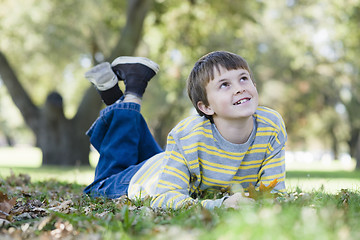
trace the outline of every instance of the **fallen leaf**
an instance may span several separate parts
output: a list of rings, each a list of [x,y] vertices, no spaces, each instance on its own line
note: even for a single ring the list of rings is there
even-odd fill
[[[27,174],[23,174],[21,173],[17,175],[11,170],[11,172],[10,176],[7,177],[6,180],[7,183],[12,186],[24,186],[28,185],[31,181],[31,177]]]
[[[278,181],[279,180],[275,179],[273,181],[272,180],[268,186],[265,186],[261,181],[260,185],[260,189],[259,187],[260,192],[271,192],[274,188],[277,185]]]
[[[58,206],[57,206],[49,208],[49,210],[57,212],[66,213],[72,213],[77,211],[76,209],[72,207],[74,204],[72,200],[68,200],[63,202]]]
[[[4,219],[0,219],[0,228],[6,226],[10,224],[10,222],[8,220]]]
[[[7,195],[1,192],[0,193],[0,219],[8,219],[10,211],[15,204],[16,202],[16,197],[9,199]]]
[[[341,189],[340,193],[337,194],[338,197],[340,201],[342,206],[343,206],[345,210],[348,210],[350,197],[350,193],[348,189]]]
[[[275,187],[277,185],[278,181],[279,180],[275,179],[273,181],[272,180],[268,186],[266,186],[261,182],[260,184],[259,191],[257,191],[252,183],[249,184],[248,191],[249,195],[245,197],[251,198],[256,200],[260,199],[269,198],[273,198],[273,194],[271,192]],[[245,195],[246,194],[242,195],[245,196]]]

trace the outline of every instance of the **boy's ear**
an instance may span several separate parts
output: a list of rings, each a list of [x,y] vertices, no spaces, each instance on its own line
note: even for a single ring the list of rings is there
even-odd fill
[[[198,109],[206,115],[211,116],[215,113],[214,112],[210,106],[206,106],[202,101],[199,101],[197,104]]]

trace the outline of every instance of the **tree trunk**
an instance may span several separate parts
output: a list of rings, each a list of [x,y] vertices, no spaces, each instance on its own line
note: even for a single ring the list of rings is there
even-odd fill
[[[89,144],[83,127],[81,127],[80,118],[75,118],[71,120],[66,119],[64,115],[62,98],[58,93],[54,92],[49,95],[43,108],[42,109],[39,120],[40,126],[37,131],[35,131],[37,142],[37,146],[42,150],[43,158],[43,165],[61,165],[65,166],[78,165],[89,165]],[[92,106],[97,110],[100,106]]]
[[[121,33],[119,40],[114,48],[110,57],[108,60],[111,61],[120,55],[133,55],[141,39],[142,35],[143,24],[148,11],[152,3],[152,0],[129,0],[128,2],[127,17],[126,24]]]
[[[358,134],[358,138],[357,140],[355,153],[356,165],[356,170],[360,170],[360,134]]]
[[[348,143],[350,155],[352,157],[356,160],[356,169],[359,170],[360,168],[360,129],[354,128],[356,127],[351,127],[351,135],[349,140]]]
[[[39,132],[37,136],[38,146],[42,149],[43,160],[42,164],[45,165],[79,166],[89,165],[89,144],[88,139],[84,132],[80,135],[76,128],[71,123],[72,121],[64,119],[58,121],[55,125],[50,122],[46,122],[49,124],[44,130]]]
[[[15,72],[8,62],[5,56],[0,50],[0,75],[13,101],[20,111],[26,123],[32,130],[35,133],[37,146],[43,151],[43,165],[89,165],[89,153],[90,147],[89,140],[85,133],[97,116],[102,104],[96,91],[92,86],[87,90],[73,119],[67,119],[64,115],[62,98],[59,94],[54,92],[49,94],[45,104],[42,108],[37,107],[27,93],[16,76]],[[150,6],[152,0],[128,0],[127,22],[120,35],[119,40],[114,48],[108,61],[112,61],[116,57],[120,55],[133,55],[136,48],[140,40],[143,26],[143,22]]]
[[[339,149],[337,136],[335,132],[335,127],[333,124],[331,127],[330,125],[329,133],[330,131],[331,145],[332,151],[334,155],[334,160],[339,160]]]
[[[187,105],[177,102],[172,104],[168,103],[167,103],[164,109],[160,115],[158,116],[157,121],[154,125],[153,127],[154,137],[159,144],[163,149],[166,145],[167,137],[168,134],[174,126],[174,121],[178,118],[179,114],[179,112],[183,112],[187,109]],[[184,87],[184,82],[182,82],[179,78],[176,94],[177,95],[176,99],[180,99],[182,96]]]
[[[13,147],[14,145],[14,141],[12,137],[10,135],[6,134],[5,135],[6,142],[8,146]]]

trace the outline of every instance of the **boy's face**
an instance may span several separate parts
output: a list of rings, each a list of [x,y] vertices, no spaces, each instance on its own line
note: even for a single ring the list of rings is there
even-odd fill
[[[209,82],[206,87],[207,97],[209,105],[207,106],[200,101],[198,104],[199,109],[207,115],[211,115],[216,123],[216,119],[231,120],[237,120],[252,117],[258,106],[258,93],[255,85],[252,80],[248,71],[244,69],[228,70],[220,67],[220,72],[214,69],[214,79]]]

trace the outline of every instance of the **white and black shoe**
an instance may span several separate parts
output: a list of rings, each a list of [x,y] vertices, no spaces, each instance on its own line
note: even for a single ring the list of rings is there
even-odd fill
[[[142,98],[148,83],[152,77],[156,75],[159,70],[158,64],[149,59],[142,57],[137,57],[123,56],[115,59],[111,64],[113,72],[115,73],[119,80],[124,80],[125,86],[125,94],[130,93]]]

